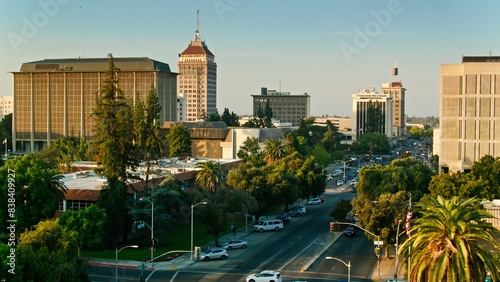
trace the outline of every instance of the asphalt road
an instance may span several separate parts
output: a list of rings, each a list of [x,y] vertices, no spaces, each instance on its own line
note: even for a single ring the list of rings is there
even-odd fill
[[[246,275],[268,269],[281,271],[284,281],[336,281],[347,280],[347,268],[343,263],[325,259],[326,256],[331,256],[351,263],[351,281],[370,281],[371,273],[376,264],[373,248],[373,241],[369,241],[363,234],[362,230],[357,230],[357,236],[352,238],[342,236],[322,254],[324,247],[333,240],[333,235],[329,233],[329,222],[332,220],[329,213],[340,199],[352,199],[356,194],[348,192],[329,194],[324,194],[325,203],[313,206],[307,205],[307,214],[300,217],[296,217],[281,231],[274,231],[252,234],[249,248],[242,250],[231,250],[229,259],[220,261],[198,262],[188,268],[181,269],[176,271],[144,271],[148,281],[232,281],[245,281]],[[92,266],[91,270],[93,281],[114,281],[114,268],[97,267]],[[122,278],[118,281],[139,281],[140,270],[134,269],[118,269]],[[327,188],[335,187],[333,181],[328,183]],[[304,266],[311,264],[304,272]]]

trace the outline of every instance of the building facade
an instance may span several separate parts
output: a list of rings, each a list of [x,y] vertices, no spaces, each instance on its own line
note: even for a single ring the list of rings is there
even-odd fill
[[[387,83],[383,83],[381,90],[383,94],[386,94],[390,96],[392,100],[392,110],[393,118],[392,116],[393,135],[402,138],[406,135],[406,126],[405,103],[405,98],[406,90],[403,86],[401,81],[394,81]],[[396,78],[397,72],[397,68],[393,69],[394,78]]]
[[[310,96],[306,92],[302,95],[290,95],[290,92],[279,92],[275,90],[269,90],[263,87],[260,95],[251,95],[253,99],[253,115],[257,117],[259,108],[264,110],[268,101],[273,113],[273,119],[278,120],[282,123],[290,123],[294,126],[298,126],[301,120],[310,116]]]
[[[0,120],[2,120],[4,116],[12,113],[14,108],[13,100],[13,96],[3,96],[1,97],[0,98]]]
[[[215,62],[213,53],[208,48],[204,41],[200,40],[199,28],[197,27],[194,38],[183,52],[179,56],[178,69],[179,73],[178,80],[178,96],[185,96],[185,119],[180,121],[196,121],[215,112],[217,99],[216,90],[217,66]]]
[[[13,72],[14,80],[13,144],[13,152],[29,152],[43,149],[52,142],[64,136],[82,137],[92,141],[94,120],[91,116],[97,95],[105,78],[109,65],[109,58],[76,58],[74,59],[49,59],[22,64],[20,71]],[[162,108],[160,115],[160,122],[177,120],[176,112],[177,74],[172,72],[168,64],[153,60],[145,57],[139,58],[113,58],[115,67],[119,69],[116,75],[118,80],[118,86],[123,92],[125,96],[133,102],[137,99],[145,102],[152,85],[155,87],[159,102]]]
[[[362,134],[374,130],[367,128],[375,124],[378,126],[375,132],[383,134],[390,138],[392,137],[392,98],[387,94],[380,94],[373,88],[360,90],[360,93],[352,95],[353,102],[353,106],[352,110],[353,114],[353,125],[352,123],[353,136],[357,141]],[[373,115],[373,113],[379,111],[379,114]],[[375,108],[379,110],[372,110]],[[377,120],[370,120],[375,119]]]
[[[438,140],[434,141],[434,147],[439,146],[439,154],[440,171],[446,172],[469,171],[475,161],[479,161],[484,155],[500,156],[500,57],[478,57],[464,56],[461,64],[442,64],[440,68],[440,127]]]

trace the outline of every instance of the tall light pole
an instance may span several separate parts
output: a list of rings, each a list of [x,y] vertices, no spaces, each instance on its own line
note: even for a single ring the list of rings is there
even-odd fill
[[[121,247],[123,248],[119,249],[116,247],[115,264],[115,281],[118,281],[118,266],[117,268],[118,262],[118,252],[119,252],[124,249],[129,248],[138,248],[138,246],[136,245],[128,245],[130,246]]]
[[[248,203],[248,188],[246,188],[245,191],[245,234],[248,233],[248,228],[247,230],[248,224],[248,205],[247,207]]]
[[[154,246],[153,242],[154,238],[154,202],[146,198],[143,197],[138,200],[143,201],[147,201],[151,203],[151,227],[150,225],[151,233],[151,267],[155,266],[154,265]]]
[[[191,207],[191,250],[190,248],[191,254],[191,261],[193,261],[193,251],[194,253],[193,244],[193,211],[194,207],[195,207],[201,204],[206,205],[207,203],[206,201],[195,204],[192,204]]]
[[[344,264],[348,269],[348,282],[350,282],[350,271],[351,267],[350,260],[347,264],[343,261],[337,258],[333,257],[325,257],[326,260],[336,260]]]
[[[395,244],[396,250],[396,258],[395,273],[394,278],[395,276],[395,281],[397,282],[398,278],[398,268],[399,258],[398,251],[399,235],[399,231],[400,225],[402,221],[403,220],[398,220],[398,224],[396,238],[396,246]]]

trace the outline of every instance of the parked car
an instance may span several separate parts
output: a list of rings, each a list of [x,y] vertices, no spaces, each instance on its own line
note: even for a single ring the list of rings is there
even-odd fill
[[[350,237],[354,237],[355,235],[355,231],[354,227],[350,226],[349,227],[345,229],[344,234],[345,236]]]
[[[314,199],[310,199],[307,203],[309,205],[315,205],[320,204],[323,202],[319,199],[321,198],[312,198]]]
[[[226,250],[222,248],[212,248],[214,249],[210,249],[206,252],[202,252],[200,255],[199,259],[204,261],[208,261],[212,259],[226,259],[228,258],[228,254]]]
[[[292,220],[290,216],[288,215],[283,214],[278,216],[277,215],[276,219],[282,220],[284,224],[290,223]]]
[[[306,211],[305,207],[301,206],[296,206],[291,208],[282,214],[287,215],[288,215],[292,217],[300,216],[305,214],[306,212]]]
[[[344,185],[344,181],[342,179],[338,179],[336,183],[338,187],[339,186]]]
[[[246,282],[271,282],[269,281],[278,282],[282,282],[282,278],[280,272],[266,270],[259,273],[252,274],[248,276],[247,275]]]
[[[227,250],[229,250],[239,248],[245,248],[248,246],[248,242],[243,240],[232,240],[227,243],[223,244],[223,248]]]

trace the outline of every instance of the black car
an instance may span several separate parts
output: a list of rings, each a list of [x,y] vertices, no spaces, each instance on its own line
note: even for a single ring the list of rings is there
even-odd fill
[[[345,229],[344,234],[345,236],[350,237],[354,237],[355,235],[355,231],[354,227],[350,226],[349,227]]]
[[[292,219],[291,219],[290,215],[287,215],[283,214],[276,217],[276,219],[278,219],[282,220],[284,224],[290,223]]]

